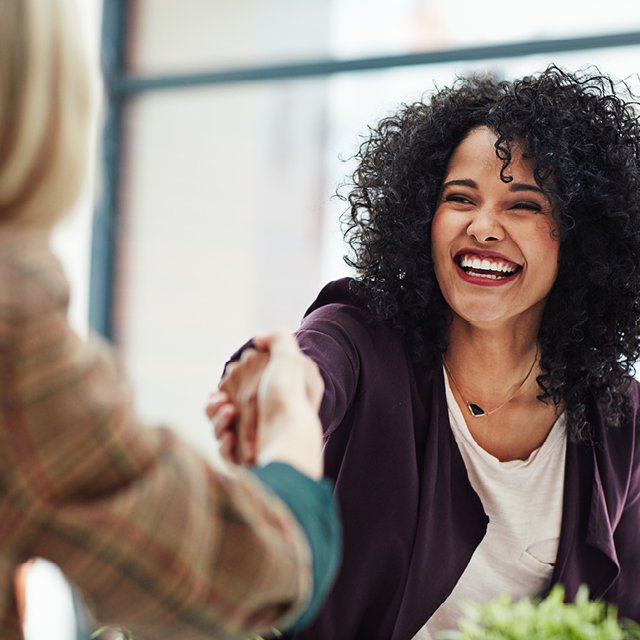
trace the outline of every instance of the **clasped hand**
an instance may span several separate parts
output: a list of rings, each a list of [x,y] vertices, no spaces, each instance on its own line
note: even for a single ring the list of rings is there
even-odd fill
[[[315,363],[303,354],[292,335],[282,332],[254,338],[254,348],[246,349],[239,360],[228,366],[216,392],[210,395],[206,410],[224,459],[235,464],[264,466],[270,462],[285,462],[314,478],[322,477],[322,435],[318,412],[324,388],[322,379]]]

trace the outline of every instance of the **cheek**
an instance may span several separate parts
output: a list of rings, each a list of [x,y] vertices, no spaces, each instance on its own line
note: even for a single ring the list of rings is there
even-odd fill
[[[536,242],[532,243],[529,248],[529,254],[536,265],[543,279],[555,281],[557,273],[559,256],[559,241],[554,238],[550,229],[548,227],[545,231],[541,230]]]
[[[436,280],[443,295],[447,298],[446,294],[450,287],[454,277],[453,264],[451,257],[451,245],[456,237],[456,232],[451,223],[451,217],[436,211],[433,220],[431,230],[431,253]]]
[[[432,222],[431,231],[431,247],[434,258],[440,253],[446,250],[450,240],[450,235],[446,221],[446,216],[441,215],[437,209]]]

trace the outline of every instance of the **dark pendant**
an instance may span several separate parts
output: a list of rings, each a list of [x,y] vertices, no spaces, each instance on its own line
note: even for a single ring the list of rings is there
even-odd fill
[[[475,417],[479,417],[485,415],[486,412],[479,406],[476,404],[469,402],[467,406],[471,414]]]

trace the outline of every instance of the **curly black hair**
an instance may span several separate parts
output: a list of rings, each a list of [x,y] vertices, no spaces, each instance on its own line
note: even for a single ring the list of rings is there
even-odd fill
[[[640,354],[640,128],[635,97],[624,82],[615,82],[595,68],[570,73],[552,65],[543,72],[512,81],[500,81],[487,77],[462,78],[424,101],[402,106],[399,112],[374,126],[356,154],[358,165],[349,184],[348,208],[343,217],[345,237],[353,253],[344,259],[359,273],[354,285],[376,317],[387,319],[403,334],[415,359],[439,360],[446,349],[451,313],[438,288],[431,253],[431,224],[449,159],[456,147],[473,128],[485,125],[497,134],[496,153],[502,161],[502,179],[511,160],[511,147],[516,141],[533,164],[536,183],[552,197],[560,242],[559,272],[545,307],[539,333],[541,374],[537,379],[543,401],[565,404],[568,435],[575,441],[596,439],[597,412],[601,412],[609,425],[618,426],[629,417],[627,390]]]

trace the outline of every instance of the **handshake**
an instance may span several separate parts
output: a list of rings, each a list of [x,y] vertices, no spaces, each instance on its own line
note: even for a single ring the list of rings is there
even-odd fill
[[[273,462],[283,462],[314,479],[320,479],[323,473],[322,454],[322,431],[318,415],[324,388],[322,379],[315,363],[301,352],[293,336],[283,332],[253,338],[253,348],[245,349],[239,361],[229,364],[217,390],[210,396],[206,410],[224,459],[234,464],[253,466],[264,466]]]

